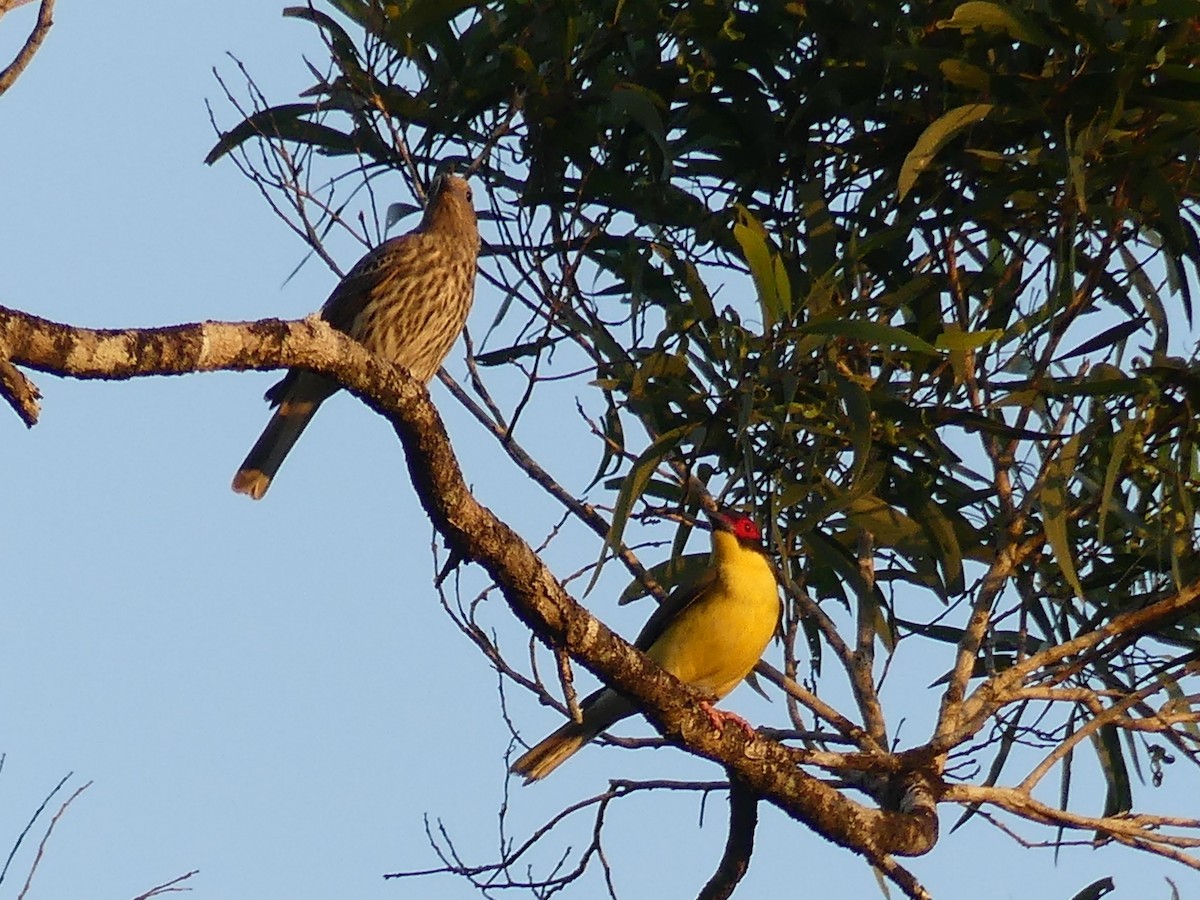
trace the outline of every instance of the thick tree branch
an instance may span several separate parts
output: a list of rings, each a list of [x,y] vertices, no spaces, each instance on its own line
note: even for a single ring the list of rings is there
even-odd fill
[[[563,646],[576,660],[638,702],[652,723],[670,739],[725,766],[752,790],[826,838],[863,855],[889,872],[898,869],[887,861],[889,854],[918,855],[931,849],[937,838],[937,818],[922,808],[913,814],[867,808],[793,765],[788,748],[757,736],[749,739],[735,724],[716,732],[689,689],[645,657],[575,602],[524,540],[473,497],[464,479],[438,414],[422,385],[313,316],[299,322],[209,323],[120,331],[77,329],[0,307],[0,345],[13,363],[73,377],[112,379],[206,371],[303,367],[333,377],[392,422],[406,450],[410,475],[423,506],[452,549],[483,567],[500,587],[515,614],[551,647]]]

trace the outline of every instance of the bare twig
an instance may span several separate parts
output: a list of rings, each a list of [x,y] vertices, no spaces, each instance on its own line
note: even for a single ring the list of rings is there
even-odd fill
[[[198,874],[199,870],[192,870],[167,882],[156,886],[132,899],[135,900],[147,900],[170,893],[179,892],[189,892],[193,889],[189,886],[185,887],[180,886],[183,882]]]
[[[58,822],[72,802],[85,790],[92,785],[91,780],[77,789],[66,799],[52,818],[39,845],[22,890],[18,893],[17,900],[25,900],[35,873],[43,857],[46,846],[53,831]]]
[[[724,852],[716,871],[698,895],[698,900],[725,900],[730,896],[747,871],[753,849],[755,832],[758,820],[757,813],[758,797],[736,777],[731,777],[729,797],[730,812],[728,836]]]

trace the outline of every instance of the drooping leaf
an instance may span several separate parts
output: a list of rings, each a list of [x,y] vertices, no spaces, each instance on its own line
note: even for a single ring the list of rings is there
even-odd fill
[[[1122,322],[1107,329],[1103,332],[1083,342],[1058,358],[1060,362],[1099,351],[1126,339],[1132,334],[1138,331],[1148,322],[1150,318],[1142,316]]]
[[[856,486],[864,471],[870,458],[872,443],[872,414],[869,396],[862,386],[854,380],[839,374],[835,376],[834,383],[846,412],[846,418],[853,457],[853,465],[849,476],[845,483],[846,488],[852,489]]]
[[[769,237],[764,225],[744,206],[738,203],[733,233],[748,266],[758,294],[766,328],[790,317],[792,302],[790,279],[779,253],[770,245]]]
[[[634,122],[649,135],[663,156],[663,167],[662,176],[665,180],[669,175],[671,152],[661,111],[655,101],[659,100],[652,92],[638,85],[626,82],[617,85],[609,99],[609,107],[615,113]]]
[[[993,109],[992,104],[965,104],[944,114],[928,126],[920,136],[902,164],[898,181],[898,198],[903,200],[914,185],[918,176],[928,168],[939,151],[963,130],[983,120]]]
[[[319,104],[287,104],[260,111],[249,116],[231,130],[223,133],[217,143],[204,159],[205,164],[211,165],[246,141],[261,137],[302,143],[316,146],[329,154],[350,154],[356,151],[357,145],[352,137],[332,127],[303,118],[321,112]]]
[[[1044,481],[1041,492],[1040,503],[1046,537],[1066,582],[1076,596],[1082,599],[1084,595],[1074,564],[1068,530],[1068,504],[1070,500],[1068,484],[1074,473],[1082,434],[1077,434],[1065,442],[1058,454],[1046,464]]]
[[[1000,740],[1000,744],[983,783],[986,786],[995,786],[1020,732],[1020,720],[1027,709],[1029,701],[1022,701],[1011,715],[1006,724]],[[969,806],[955,822],[950,831],[951,834],[973,817],[981,805],[977,803]]]
[[[1111,449],[1100,498],[1100,506],[1097,523],[1097,538],[1103,542],[1108,513],[1114,502],[1113,496],[1117,481],[1123,469],[1124,463],[1133,438],[1138,428],[1138,423],[1134,418],[1124,422],[1112,439]]]
[[[662,562],[650,567],[647,571],[659,584],[669,591],[678,586],[694,580],[706,569],[710,561],[710,554],[706,553],[674,555]],[[634,580],[627,586],[618,599],[618,605],[625,605],[646,596],[648,592],[640,580]]]
[[[1093,742],[1104,773],[1107,787],[1103,812],[1104,817],[1114,816],[1132,809],[1133,802],[1131,784],[1120,741],[1120,733],[1116,726],[1111,724],[1100,725],[1093,737]]]
[[[1116,889],[1112,876],[1107,876],[1093,882],[1073,896],[1070,900],[1099,900]]]
[[[937,502],[926,493],[914,497],[911,512],[937,550],[937,560],[942,570],[946,594],[955,595],[962,593],[965,589],[965,577],[963,567],[963,556],[954,527]]]
[[[608,535],[602,548],[599,560],[585,591],[589,593],[598,579],[604,563],[622,543],[624,530],[634,504],[642,495],[659,465],[696,426],[690,422],[669,431],[658,438],[637,458],[623,480],[614,507]]]
[[[329,15],[310,7],[288,7],[283,10],[282,16],[309,21],[317,25],[324,33],[330,49],[342,70],[345,71],[352,66],[356,68],[359,66],[357,52],[353,41],[345,30]]]

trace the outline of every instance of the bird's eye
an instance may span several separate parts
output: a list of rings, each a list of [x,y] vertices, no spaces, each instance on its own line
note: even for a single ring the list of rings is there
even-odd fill
[[[468,202],[471,202],[473,199],[473,192],[472,188],[468,186],[466,189],[465,195]]]

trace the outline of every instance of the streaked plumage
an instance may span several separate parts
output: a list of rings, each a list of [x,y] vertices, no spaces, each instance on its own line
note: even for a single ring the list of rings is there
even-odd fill
[[[781,609],[774,572],[761,546],[761,533],[753,520],[737,512],[713,513],[712,554],[709,566],[694,583],[676,589],[648,620],[634,644],[674,676],[718,700],[733,690],[753,669],[777,628]],[[602,688],[582,701],[583,723],[568,722],[521,756],[510,770],[525,777],[527,783],[545,777],[600,733],[637,710],[631,702],[612,689]]]
[[[339,283],[322,308],[320,316],[364,345],[367,349],[402,366],[421,382],[428,382],[437,371],[464,326],[473,298],[479,237],[469,184],[460,177],[444,174],[434,181],[422,220],[413,232],[385,241],[362,258]],[[322,402],[338,389],[337,383],[311,372],[292,370],[265,394],[276,411],[232,481],[234,490],[260,500],[279,467]]]

